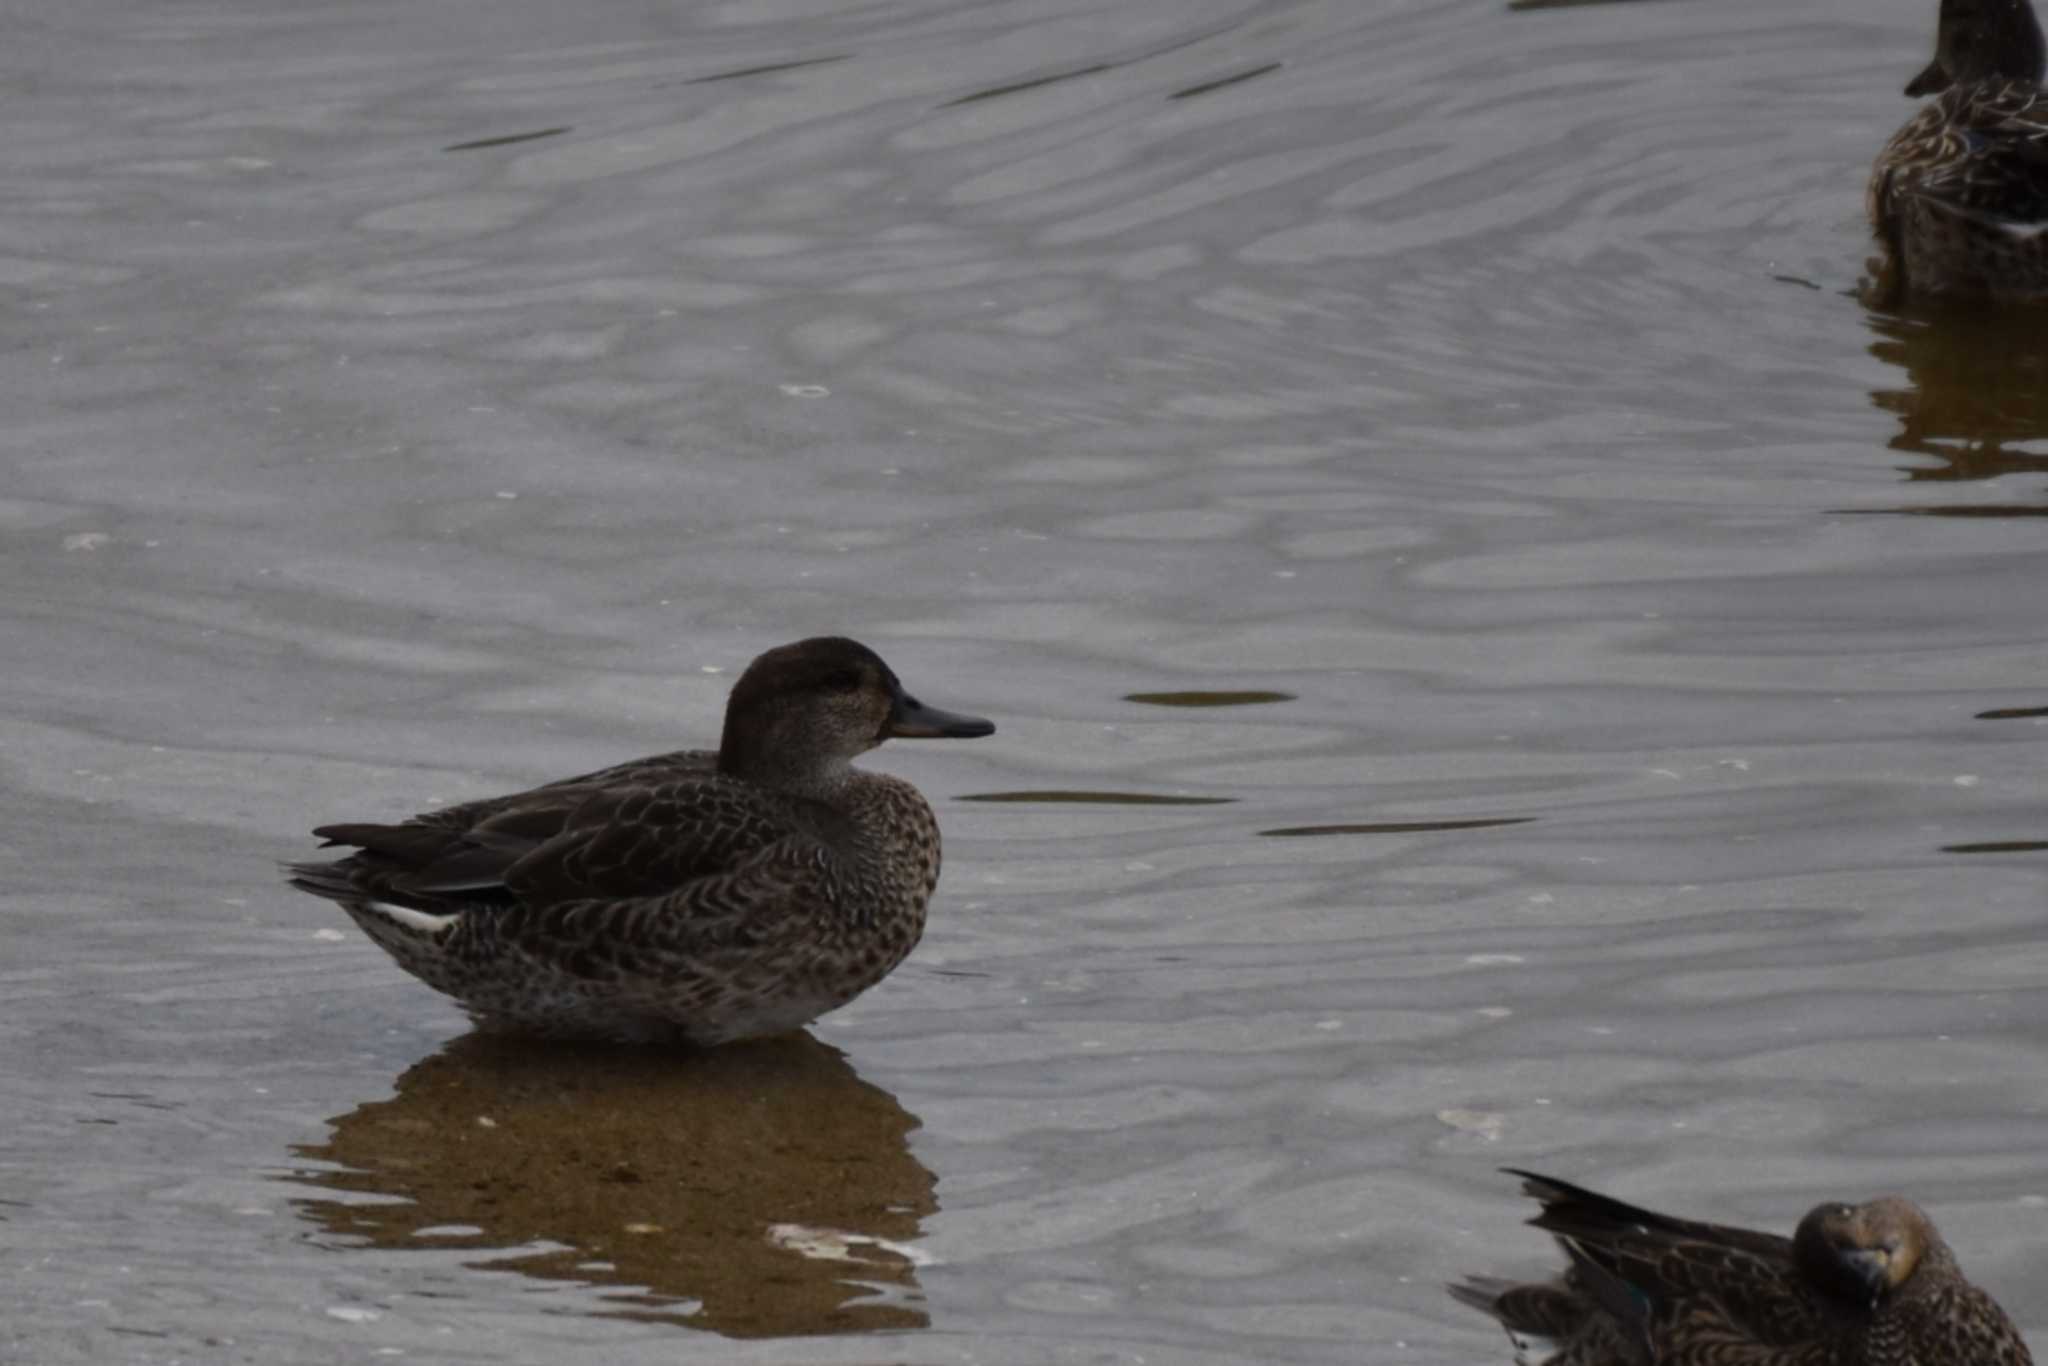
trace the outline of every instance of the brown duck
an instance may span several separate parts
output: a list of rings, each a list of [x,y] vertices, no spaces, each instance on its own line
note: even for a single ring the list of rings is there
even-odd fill
[[[851,1000],[890,972],[919,941],[940,868],[940,835],[932,809],[911,783],[851,767],[851,759],[893,737],[978,737],[993,733],[992,722],[922,706],[872,650],[847,638],[813,638],[768,651],[752,662],[730,693],[719,750],[660,754],[525,791],[422,813],[401,824],[335,823],[313,832],[350,856],[289,866],[293,886],[336,902],[407,971],[457,1000],[486,1027],[553,1035],[708,1045],[792,1030]]]
[[[1936,95],[1884,146],[1873,168],[1866,206],[1879,245],[1866,295],[1877,306],[1892,306],[1904,299],[2005,302],[2048,299],[2048,97],[2042,89],[2044,38],[2029,0],[1941,0],[1935,60],[1905,87],[1909,96]]]
[[[2028,1349],[2011,1321],[1991,1298],[1965,1280],[1951,1252],[1922,1209],[1895,1195],[1857,1205],[1823,1203],[1805,1215],[1792,1237],[1667,1217],[1536,1173],[1509,1169],[1542,1208],[1530,1224],[1554,1234],[1571,1264],[1554,1282],[1525,1284],[1477,1276],[1449,1288],[1457,1299],[1491,1314],[1516,1338],[1546,1338],[1556,1347],[1545,1366],[2032,1366]]]

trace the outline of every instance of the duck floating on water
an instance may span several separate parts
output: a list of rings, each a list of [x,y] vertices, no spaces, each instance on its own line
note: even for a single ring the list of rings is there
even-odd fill
[[[1890,139],[1876,159],[1867,194],[1867,209],[1879,246],[1866,296],[1877,306],[1893,306],[1905,299],[2012,302],[2048,299],[2048,97],[2042,90],[2045,42],[2030,0],[1941,0],[1935,59],[1904,88],[1907,95],[1936,95]]]
[[[874,651],[848,638],[812,638],[773,649],[754,660],[730,692],[719,749],[660,754],[516,793],[421,813],[400,824],[347,823],[322,826],[312,833],[354,854],[288,866],[292,886],[336,902],[407,971],[460,1002],[484,1027],[553,1036],[708,1045],[790,1031],[850,1001],[892,971],[919,941],[941,864],[939,825],[928,803],[910,782],[852,767],[851,759],[891,738],[970,738],[993,734],[993,722],[923,706]]]
[[[2007,1366],[2032,1366],[2029,1351],[2014,1324],[1988,1295],[1965,1280],[1949,1248],[1920,1207],[1896,1195],[1860,1204],[1823,1203],[1806,1214],[1791,1237],[1664,1216],[1534,1172],[1509,1169],[1542,1208],[1530,1224],[1553,1234],[1571,1262],[1560,1279],[1530,1285],[1477,1276],[1449,1288],[1456,1298],[1493,1316],[1517,1338],[1542,1338],[1556,1345],[1545,1366]]]

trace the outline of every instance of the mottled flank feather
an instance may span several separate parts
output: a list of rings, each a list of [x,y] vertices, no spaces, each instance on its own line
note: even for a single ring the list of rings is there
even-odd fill
[[[1540,1339],[1552,1345],[1544,1366],[2032,1366],[2028,1350],[2014,1324],[1991,1298],[1964,1279],[1948,1247],[1920,1208],[1897,1196],[1857,1205],[1823,1204],[1809,1212],[1792,1237],[1663,1216],[1550,1177],[1514,1170],[1542,1210],[1529,1222],[1555,1236],[1569,1263],[1554,1281],[1524,1284],[1478,1277],[1450,1287],[1454,1297],[1495,1317],[1514,1337],[1518,1361],[1527,1361],[1527,1339]]]
[[[330,845],[355,848],[345,859],[291,865],[292,885],[336,902],[407,971],[459,1001],[486,1026],[552,1035],[711,1044],[796,1029],[882,980],[917,944],[940,869],[940,837],[933,811],[910,783],[852,768],[850,759],[890,737],[988,735],[990,722],[929,709],[906,695],[886,663],[855,641],[824,637],[779,648],[758,658],[733,688],[719,750],[662,754],[513,794],[422,813],[401,824],[339,823],[314,830]]]
[[[1894,306],[1903,300],[2020,302],[2048,298],[2048,99],[2042,88],[2044,41],[2030,0],[1941,0],[1935,60],[1905,88],[1908,95],[1936,95],[1884,147],[1873,166],[1866,206],[1879,246],[1867,295],[1878,306]]]

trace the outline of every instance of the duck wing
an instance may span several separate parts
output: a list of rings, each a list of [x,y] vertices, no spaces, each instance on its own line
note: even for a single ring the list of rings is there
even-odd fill
[[[1682,1219],[1642,1208],[1556,1178],[1520,1169],[1506,1168],[1507,1173],[1524,1178],[1524,1192],[1542,1205],[1541,1213],[1529,1222],[1535,1227],[1558,1234],[1595,1240],[1626,1233],[1730,1247],[1791,1265],[1792,1241],[1787,1237],[1760,1231]]]
[[[565,901],[664,896],[693,881],[731,872],[771,845],[783,850],[817,845],[808,803],[792,803],[717,775],[696,751],[622,764],[522,792],[425,812],[401,824],[347,823],[324,826],[313,831],[331,846],[351,846],[358,852],[336,862],[293,865],[294,880],[306,890],[337,899],[368,896],[435,913],[499,905],[535,908]]]
[[[608,786],[587,795],[569,811],[556,832],[530,845],[502,870],[501,884],[528,908],[591,899],[621,900],[672,895],[699,881],[739,872],[772,849],[780,861],[825,850],[814,825],[824,817],[803,804],[762,794],[758,789],[714,775],[646,785]],[[504,817],[498,817],[481,832],[487,843],[498,839]]]
[[[1591,1306],[1572,1286],[1560,1283],[1518,1283],[1493,1277],[1471,1276],[1447,1287],[1453,1298],[1491,1315],[1510,1332],[1560,1341],[1569,1339],[1585,1326]]]
[[[1573,1262],[1569,1280],[1647,1349],[1645,1358],[1685,1363],[1694,1357],[1777,1366],[1803,1360],[1808,1350],[1824,1354],[1825,1323],[1794,1267],[1791,1240],[1771,1233],[1669,1217],[1548,1177],[1518,1171],[1525,1179],[1525,1191],[1542,1202],[1542,1212],[1530,1223],[1555,1235]]]
[[[2048,227],[2048,93],[2030,83],[1986,83],[1945,94],[1939,107],[1939,144],[1917,173],[1906,173],[1896,188],[1968,221],[2022,235]]]

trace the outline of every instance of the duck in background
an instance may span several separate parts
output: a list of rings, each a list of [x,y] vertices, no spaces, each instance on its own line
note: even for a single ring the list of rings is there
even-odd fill
[[[1517,1340],[1517,1361],[1525,1361],[1520,1338],[1541,1338],[1556,1345],[1544,1366],[1924,1366],[2032,1366],[2029,1351],[2014,1324],[1990,1297],[1965,1279],[1948,1247],[1920,1207],[1895,1195],[1860,1204],[1822,1203],[1804,1216],[1792,1237],[1672,1218],[1536,1173],[1508,1169],[1542,1208],[1530,1224],[1553,1234],[1570,1262],[1554,1281],[1526,1284],[1478,1276],[1449,1287],[1454,1297],[1495,1317]]]
[[[1906,95],[1936,95],[1888,141],[1875,162],[1865,202],[1879,247],[1864,294],[1873,307],[1894,307],[1906,300],[2015,302],[2048,298],[2048,100],[2041,89],[2044,61],[2043,34],[2029,0],[1940,0],[1936,58],[1905,87]]]

